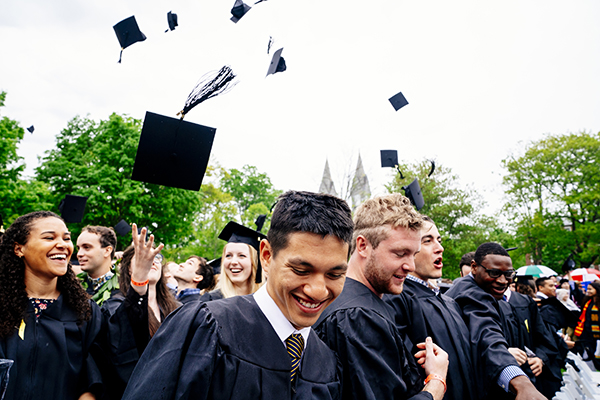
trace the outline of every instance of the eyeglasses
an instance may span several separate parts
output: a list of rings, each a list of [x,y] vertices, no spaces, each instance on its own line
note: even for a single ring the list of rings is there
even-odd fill
[[[516,270],[502,271],[498,269],[489,269],[484,267],[480,265],[477,266],[479,266],[484,269],[485,269],[487,273],[491,278],[496,279],[500,277],[502,274],[508,280],[512,280],[516,275]]]
[[[157,254],[156,256],[155,254],[154,261],[158,264],[162,264],[163,260],[164,260],[164,256],[161,254]]]

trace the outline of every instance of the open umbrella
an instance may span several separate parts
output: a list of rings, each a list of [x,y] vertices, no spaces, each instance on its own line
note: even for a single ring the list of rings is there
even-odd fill
[[[571,279],[576,281],[585,282],[591,282],[600,279],[600,271],[595,269],[589,268],[579,268],[570,272]]]
[[[525,266],[519,268],[516,272],[518,276],[529,275],[527,276],[532,276],[536,278],[554,276],[558,274],[555,271],[548,267],[541,265],[531,265]]]

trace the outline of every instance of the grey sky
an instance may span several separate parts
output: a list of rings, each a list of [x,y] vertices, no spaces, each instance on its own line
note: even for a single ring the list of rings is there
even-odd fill
[[[228,63],[238,75],[239,84],[229,93],[197,106],[185,120],[217,128],[212,157],[227,169],[252,164],[268,174],[278,189],[318,190],[326,158],[339,191],[343,172],[354,168],[359,150],[374,194],[382,193],[392,171],[379,167],[379,149],[397,149],[405,162],[433,158],[459,175],[462,183],[482,193],[492,213],[502,204],[501,160],[546,133],[561,134],[583,130],[600,131],[600,1],[511,0],[500,2],[474,1],[301,1],[269,0],[256,5],[237,25],[228,20],[233,1],[215,0],[191,1],[124,0],[84,1],[0,0],[0,55],[0,89],[9,93],[2,115],[18,120],[23,127],[35,125],[35,134],[27,133],[19,152],[26,159],[29,174],[44,151],[53,147],[55,136],[76,114],[104,120],[113,112],[142,119],[146,110],[175,117],[199,77]],[[122,64],[117,64],[120,47],[111,26],[133,14],[148,39],[124,50]],[[269,35],[275,39],[274,50],[283,47],[288,71],[265,78],[270,58],[266,53]],[[395,113],[387,99],[401,90],[410,104]],[[167,34],[166,13],[171,10],[179,15],[179,27]]]

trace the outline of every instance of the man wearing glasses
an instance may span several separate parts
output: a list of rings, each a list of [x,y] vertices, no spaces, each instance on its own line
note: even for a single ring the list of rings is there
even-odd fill
[[[471,265],[471,275],[459,280],[446,294],[454,299],[462,309],[465,322],[470,332],[470,340],[472,344],[473,358],[479,363],[476,367],[478,390],[483,399],[509,399],[515,397],[510,392],[515,394],[517,400],[541,400],[546,398],[538,391],[522,369],[530,371],[527,361],[527,354],[521,349],[515,347],[522,347],[522,335],[519,335],[519,324],[515,317],[510,304],[506,301],[505,293],[515,274],[509,254],[502,246],[496,243],[484,243],[478,247]]]

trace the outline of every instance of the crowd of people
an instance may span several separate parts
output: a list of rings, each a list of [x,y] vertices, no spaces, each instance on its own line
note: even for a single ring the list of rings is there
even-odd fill
[[[346,202],[331,195],[292,191],[281,195],[273,211],[268,235],[230,221],[218,237],[227,242],[220,259],[209,262],[197,254],[180,263],[166,261],[148,231],[132,226],[132,244],[116,256],[117,237],[111,227],[86,226],[75,241],[60,216],[46,210],[17,217],[0,238],[0,354],[4,394],[5,399],[432,399],[551,399],[560,388],[568,351],[578,352],[600,369],[600,282],[591,282],[584,293],[581,286],[567,278],[517,276],[508,251],[498,243],[484,243],[460,259],[461,275],[448,290],[438,284],[443,273],[443,239],[433,220],[417,212],[406,197],[396,193],[366,200],[352,215]],[[78,266],[70,265],[76,242]]]

